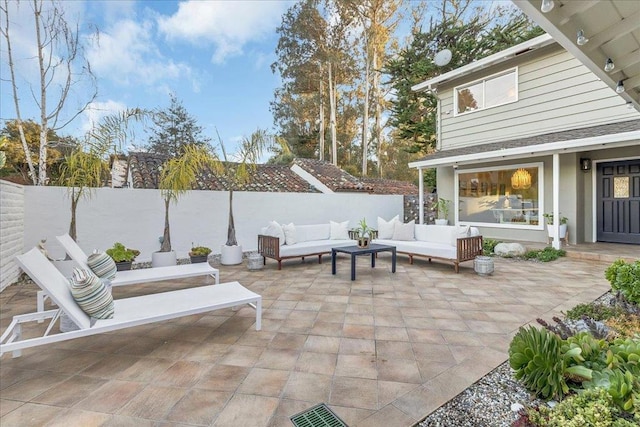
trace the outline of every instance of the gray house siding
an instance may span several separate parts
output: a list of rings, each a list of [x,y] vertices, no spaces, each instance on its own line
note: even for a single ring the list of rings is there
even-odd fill
[[[613,92],[589,70],[570,54],[553,46],[542,50],[538,55],[528,55],[525,63],[520,57],[495,66],[438,88],[441,105],[441,149],[447,149],[500,141],[614,122],[637,119],[637,111],[627,108],[623,99]],[[517,66],[518,80],[518,102],[459,115],[454,115],[453,88]]]

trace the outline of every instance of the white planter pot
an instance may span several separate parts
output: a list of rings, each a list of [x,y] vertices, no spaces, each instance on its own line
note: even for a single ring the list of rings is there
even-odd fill
[[[177,257],[175,251],[171,251],[169,252],[152,252],[152,267],[159,267],[177,265]]]
[[[448,223],[448,219],[435,219],[435,224],[438,225],[447,225]]]
[[[221,248],[221,265],[236,265],[242,263],[242,259],[243,254],[241,245],[232,246],[222,245]]]
[[[561,224],[559,227],[559,238],[563,240],[566,236],[567,228],[567,224]],[[549,224],[548,227],[548,236],[551,238],[555,237],[554,236],[554,229],[553,225]]]

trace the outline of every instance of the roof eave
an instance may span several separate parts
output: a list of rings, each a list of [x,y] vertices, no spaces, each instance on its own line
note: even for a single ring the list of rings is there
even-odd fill
[[[492,161],[521,158],[525,157],[547,155],[558,153],[567,153],[579,151],[587,151],[596,147],[607,148],[613,144],[620,147],[637,144],[640,139],[640,130],[606,135],[594,137],[576,139],[565,141],[559,141],[537,145],[509,148],[481,153],[475,153],[441,158],[430,160],[424,160],[409,163],[409,167],[418,169],[439,167],[463,164],[468,164]]]
[[[485,68],[498,64],[526,51],[537,49],[555,43],[551,35],[547,34],[542,35],[484,58],[425,81],[411,87],[412,91],[420,92],[423,91],[433,91],[437,85],[447,81],[459,78]]]

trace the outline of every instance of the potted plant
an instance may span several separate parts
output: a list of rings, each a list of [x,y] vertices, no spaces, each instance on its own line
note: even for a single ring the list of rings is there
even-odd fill
[[[439,197],[437,201],[434,205],[438,213],[437,218],[434,222],[438,225],[448,225],[448,218],[451,201],[443,198]]]
[[[368,226],[365,217],[359,221],[358,227],[354,230],[356,235],[357,245],[362,248],[368,247],[373,229]]]
[[[171,241],[169,215],[169,210],[171,202],[176,203],[181,195],[192,189],[193,185],[196,181],[198,174],[208,166],[213,167],[215,159],[206,147],[194,145],[188,145],[184,147],[182,155],[178,157],[170,159],[161,167],[159,181],[159,187],[164,202],[165,210],[165,216],[163,236],[159,239],[161,243],[160,251],[152,253],[152,266],[155,267],[171,265],[175,265],[177,262],[176,252],[172,250]]]
[[[216,173],[221,175],[223,179],[221,181],[226,187],[229,193],[229,210],[228,221],[227,240],[225,244],[221,246],[221,264],[226,265],[234,265],[242,263],[242,246],[237,244],[233,212],[233,192],[249,181],[252,173],[255,169],[255,165],[259,162],[263,152],[271,143],[271,138],[265,130],[257,129],[249,138],[243,137],[239,150],[234,157],[238,160],[234,163],[230,162],[223,142],[216,128],[217,137],[220,143],[223,159],[215,161],[213,169]]]
[[[192,243],[192,247],[189,253],[191,263],[196,263],[207,262],[208,256],[212,251],[210,248],[202,246],[195,246],[194,247]]]
[[[566,238],[568,223],[568,218],[564,216],[560,213],[559,216],[559,239],[564,239]],[[544,213],[543,216],[546,220],[549,238],[554,238],[554,223],[555,221],[553,213]]]
[[[116,267],[118,271],[130,270],[132,266],[132,263],[135,259],[140,253],[140,251],[135,249],[127,248],[121,243],[116,242],[113,247],[105,251],[114,261],[116,263]]]

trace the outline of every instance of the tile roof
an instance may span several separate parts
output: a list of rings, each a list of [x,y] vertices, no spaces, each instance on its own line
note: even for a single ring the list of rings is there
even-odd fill
[[[318,192],[307,182],[295,173],[287,166],[259,164],[251,175],[250,181],[243,185],[238,186],[233,190],[242,191],[285,192]],[[150,153],[130,153],[130,165],[133,188],[139,188],[154,189],[158,188],[158,174],[159,168],[169,157]],[[224,191],[228,188],[225,178],[208,170],[202,173],[198,178],[194,189]]]
[[[410,182],[396,180],[375,178],[361,178],[361,181],[367,185],[373,187],[373,194],[387,194],[410,195],[418,195],[419,187],[411,182]]]
[[[417,161],[443,159],[449,157],[464,155],[497,151],[504,149],[539,145],[549,143],[601,136],[619,133],[635,131],[640,130],[640,120],[633,120],[629,121],[608,124],[589,127],[545,134],[512,140],[477,145],[447,150],[443,150],[437,151],[422,158]]]
[[[292,162],[299,166],[320,181],[326,186],[333,191],[368,191],[372,189],[365,186],[355,177],[339,168],[331,163],[314,159],[302,158],[297,158]]]

